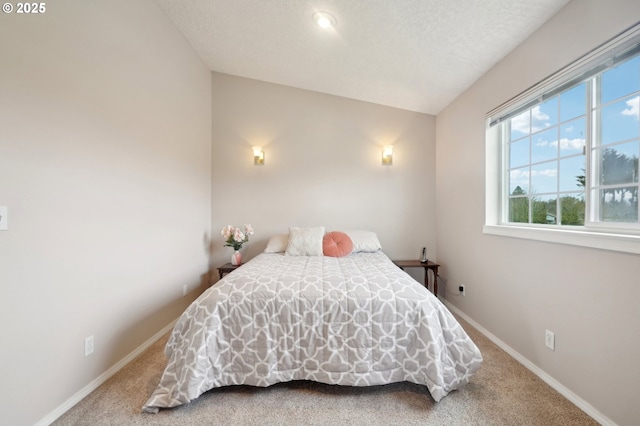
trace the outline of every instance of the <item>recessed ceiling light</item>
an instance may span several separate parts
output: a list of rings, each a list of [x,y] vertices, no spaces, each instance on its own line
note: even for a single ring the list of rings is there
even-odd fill
[[[325,12],[315,12],[312,17],[313,19],[321,28],[326,29],[333,27],[335,27],[336,23],[336,18],[329,13]]]

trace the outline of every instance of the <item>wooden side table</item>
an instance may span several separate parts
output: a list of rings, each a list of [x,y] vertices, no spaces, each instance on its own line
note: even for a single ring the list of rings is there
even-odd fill
[[[437,282],[438,276],[438,269],[440,265],[431,261],[423,262],[419,260],[396,260],[392,262],[394,262],[400,269],[404,270],[404,268],[413,267],[419,267],[424,268],[425,274],[425,280],[424,284],[427,289],[429,288],[429,275],[427,271],[432,270],[434,276],[433,293],[437,298],[437,290],[438,286]]]
[[[232,265],[231,263],[227,263],[217,268],[219,275],[220,279],[222,279],[224,275],[233,271],[242,265]]]

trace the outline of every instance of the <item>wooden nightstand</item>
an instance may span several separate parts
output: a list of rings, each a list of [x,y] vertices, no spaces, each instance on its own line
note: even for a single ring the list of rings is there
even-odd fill
[[[220,279],[222,279],[224,275],[233,271],[242,265],[232,265],[231,263],[227,263],[217,268],[219,275]]]
[[[438,277],[438,269],[440,265],[431,261],[423,262],[416,260],[396,260],[392,262],[402,269],[409,267],[419,267],[424,268],[425,272],[425,280],[424,284],[427,289],[429,289],[429,275],[428,271],[432,270],[434,276],[433,293],[437,297],[437,291],[438,285],[437,281]]]

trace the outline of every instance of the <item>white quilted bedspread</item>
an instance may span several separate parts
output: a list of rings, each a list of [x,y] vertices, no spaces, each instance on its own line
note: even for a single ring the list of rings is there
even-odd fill
[[[226,276],[192,303],[178,320],[165,349],[168,364],[157,387],[143,408],[147,412],[157,412],[160,407],[172,407],[187,403],[212,388],[240,384],[263,386],[294,380],[310,380],[331,384],[364,386],[406,381],[425,385],[436,401],[468,381],[481,364],[482,358],[478,349],[445,306],[423,286],[393,264],[383,252],[354,254],[341,258],[314,256],[310,257],[263,253]]]

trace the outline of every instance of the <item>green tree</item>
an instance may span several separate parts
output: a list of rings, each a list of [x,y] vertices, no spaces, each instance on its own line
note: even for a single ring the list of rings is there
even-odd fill
[[[623,185],[638,182],[638,156],[634,155],[630,157],[625,154],[619,152],[613,148],[605,148],[602,153],[602,163],[600,179],[600,183],[604,185],[621,185],[613,188],[609,188],[601,190],[601,204],[603,207],[601,214],[601,219],[606,221],[625,222],[634,222],[638,220],[638,190],[637,186],[633,187]]]
[[[576,179],[578,182],[577,186],[584,189],[586,184],[586,173],[584,168],[582,169],[583,173],[582,175],[576,176]]]
[[[529,223],[529,200],[527,196],[526,198],[526,193],[520,186],[516,186],[513,191],[509,200],[509,222],[525,223]]]
[[[561,225],[569,225],[580,226],[584,225],[585,209],[585,204],[584,200],[578,197],[568,196],[564,196],[560,198],[561,218]]]
[[[551,222],[548,219],[548,207],[547,202],[538,200],[534,197],[532,200],[532,223],[546,224]]]

